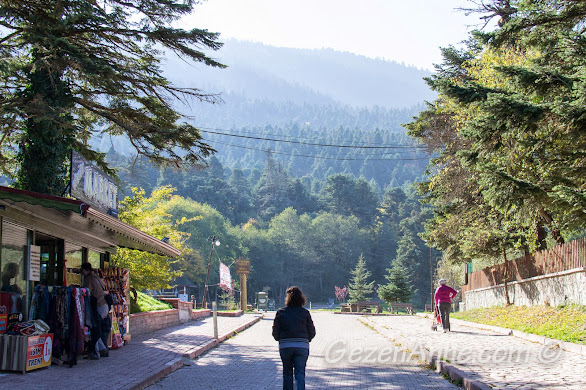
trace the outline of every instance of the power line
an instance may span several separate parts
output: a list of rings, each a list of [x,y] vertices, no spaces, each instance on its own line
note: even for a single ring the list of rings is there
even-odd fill
[[[363,161],[368,159],[371,161],[417,161],[428,160],[430,157],[414,158],[368,158],[368,156],[361,158],[340,158],[320,156],[310,155],[294,154],[282,152],[279,152],[269,149],[256,148],[239,145],[232,144],[220,141],[214,141],[214,143],[222,144],[227,146],[251,150],[265,152],[269,152],[273,154],[285,155],[289,156],[310,158],[327,160],[348,161]]]
[[[220,132],[232,132],[236,131],[240,134],[245,134],[256,135],[260,137],[277,137],[280,139],[290,139],[298,141],[301,140],[306,140],[313,141],[316,137],[310,138],[306,137],[290,136],[283,134],[268,133],[266,132],[249,131],[247,127],[237,130],[232,129],[232,130],[223,129],[208,127],[198,127],[201,131],[210,130]],[[368,146],[373,145],[366,142],[354,141],[353,145],[363,145]],[[406,145],[397,145],[400,146],[410,147],[412,146]],[[421,148],[421,146],[417,146],[413,145],[412,147]]]
[[[213,134],[232,137],[267,141],[288,143],[306,145],[310,146],[329,147],[345,148],[360,149],[425,149],[425,146],[407,146],[403,145],[385,146],[370,146],[348,145],[324,144],[281,139],[271,138],[258,137],[234,134],[217,131],[210,130],[203,128],[200,130],[207,133]]]

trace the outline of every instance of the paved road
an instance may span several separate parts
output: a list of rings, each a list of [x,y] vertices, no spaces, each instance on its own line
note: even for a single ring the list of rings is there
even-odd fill
[[[586,357],[581,355],[534,343],[512,336],[508,336],[461,325],[451,324],[452,332],[448,333],[430,331],[431,320],[413,316],[393,316],[391,317],[364,317],[365,322],[378,329],[387,336],[400,342],[400,337],[405,337],[413,344],[408,347],[415,353],[433,350],[446,361],[467,373],[469,378],[477,380],[495,389],[586,389]]]
[[[404,354],[387,339],[358,321],[357,316],[345,316],[324,312],[312,312],[318,335],[311,343],[310,356],[308,362],[307,389],[459,389],[434,372],[422,367],[421,363]],[[269,313],[265,319],[197,359],[189,366],[184,367],[148,388],[152,390],[169,389],[177,390],[189,389],[281,389],[281,364],[278,352],[278,344],[271,338],[271,329],[274,313]]]
[[[96,361],[79,359],[77,366],[71,368],[64,366],[53,366],[28,373],[24,375],[17,373],[0,374],[0,390],[53,390],[58,389],[109,390],[126,388],[139,383],[159,371],[167,364],[176,359],[180,359],[183,354],[195,348],[205,345],[213,340],[213,330],[211,317],[206,319],[164,329],[144,335],[133,337],[129,344],[117,350],[110,351],[110,357],[101,359]],[[219,334],[227,333],[252,320],[256,316],[251,313],[237,318],[224,317],[218,318]]]

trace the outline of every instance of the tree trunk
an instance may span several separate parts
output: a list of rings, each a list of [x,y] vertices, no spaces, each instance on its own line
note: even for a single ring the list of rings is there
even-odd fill
[[[67,163],[71,148],[75,140],[71,111],[73,107],[73,99],[60,71],[48,68],[41,60],[32,60],[37,68],[29,74],[30,84],[26,94],[28,99],[26,129],[19,152],[20,165],[18,173],[18,186],[23,189],[59,196],[65,189],[68,179],[68,168]]]
[[[536,227],[537,233],[537,249],[539,250],[543,250],[547,249],[547,245],[546,240],[547,233],[544,226],[542,222],[540,222],[542,221],[538,222]]]
[[[551,233],[552,238],[560,245],[565,243],[565,241],[561,234],[561,233],[555,222],[550,214],[545,210],[541,209],[540,214],[545,221]]]
[[[507,306],[511,305],[510,298],[508,290],[508,284],[509,274],[508,270],[509,266],[507,263],[506,249],[503,249],[503,254],[505,263],[504,264],[504,288],[505,292],[506,304]]]

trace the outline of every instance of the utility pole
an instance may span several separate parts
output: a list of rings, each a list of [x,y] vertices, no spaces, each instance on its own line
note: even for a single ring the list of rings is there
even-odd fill
[[[430,244],[430,283],[431,301],[431,305],[432,311],[436,311],[434,309],[434,298],[433,279],[433,268],[432,251],[432,247]]]
[[[206,309],[207,307],[207,294],[209,279],[210,270],[211,266],[212,259],[214,247],[220,245],[220,241],[217,239],[215,235],[213,235],[206,240],[211,241],[211,249],[209,259],[206,279],[204,287],[204,294],[202,304],[202,309]]]

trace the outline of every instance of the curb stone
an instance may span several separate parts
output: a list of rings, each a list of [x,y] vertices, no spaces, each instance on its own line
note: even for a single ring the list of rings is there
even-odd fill
[[[499,334],[511,335],[524,340],[544,345],[548,345],[551,347],[558,347],[566,351],[586,356],[586,345],[584,345],[553,339],[538,335],[528,333],[517,330],[505,328],[462,320],[454,318],[449,318],[452,323],[483,330],[489,330]],[[423,318],[432,318],[430,313],[417,313],[416,315]]]
[[[468,378],[464,372],[456,367],[436,358],[438,356],[425,354],[429,356],[421,356],[421,358],[425,363],[431,367],[435,367],[435,371],[440,374],[447,374],[452,381],[461,382],[461,385],[467,390],[491,390],[491,387],[479,381]],[[371,322],[366,318],[360,317],[358,320],[373,329],[378,333],[393,341],[395,344],[400,343],[400,347],[403,351],[408,350],[411,352],[418,349],[411,340],[402,336],[398,336],[396,340],[391,337],[386,336],[384,332],[384,328],[377,324]]]
[[[170,361],[164,365],[157,371],[151,373],[149,377],[141,380],[137,383],[135,382],[121,388],[123,390],[142,390],[175,371],[181,368],[185,365],[183,358],[193,359],[200,356],[210,349],[216,346],[223,341],[260,321],[262,317],[258,316],[235,329],[224,334],[217,339],[212,340],[199,347],[195,348],[179,357]]]

